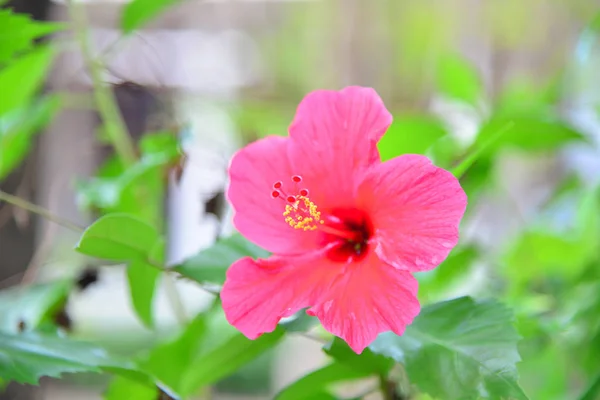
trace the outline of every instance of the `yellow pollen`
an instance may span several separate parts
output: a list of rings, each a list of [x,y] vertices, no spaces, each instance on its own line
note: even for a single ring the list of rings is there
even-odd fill
[[[295,203],[287,204],[283,213],[285,218],[285,222],[295,229],[301,229],[307,231],[316,230],[319,224],[323,224],[325,222],[321,218],[321,214],[318,210],[318,206],[307,197],[297,195]]]

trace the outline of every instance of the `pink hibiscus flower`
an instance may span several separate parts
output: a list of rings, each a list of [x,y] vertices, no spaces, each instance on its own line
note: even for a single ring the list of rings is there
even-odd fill
[[[443,261],[458,241],[458,227],[467,205],[467,198],[458,181],[452,174],[431,164],[428,158],[420,155],[403,155],[382,163],[376,145],[391,123],[392,117],[375,91],[369,88],[349,87],[339,91],[320,90],[310,93],[301,103],[289,130],[290,138],[268,137],[248,145],[233,157],[230,167],[230,184],[227,195],[235,211],[234,224],[245,238],[275,254],[267,259],[241,258],[230,267],[220,295],[227,320],[251,340],[274,330],[280,320],[308,307],[307,313],[318,317],[325,329],[345,340],[355,352],[360,353],[382,332],[391,330],[400,336],[420,311],[417,295],[418,283],[411,273],[433,269]]]

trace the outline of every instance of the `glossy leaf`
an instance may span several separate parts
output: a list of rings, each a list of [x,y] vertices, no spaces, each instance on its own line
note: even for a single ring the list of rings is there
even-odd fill
[[[123,213],[107,214],[100,218],[87,228],[77,245],[76,250],[84,254],[107,260],[126,261],[142,259],[146,259],[149,253],[159,238],[159,235],[155,228],[139,219]]]
[[[446,135],[446,130],[441,122],[434,118],[422,115],[409,115],[405,116],[394,116],[394,121],[378,144],[378,148],[383,161],[387,160],[402,154],[425,154],[428,149],[439,139]]]
[[[121,27],[125,33],[130,33],[135,30],[139,29],[163,12],[171,6],[179,2],[176,0],[133,0],[124,7],[121,19]]]
[[[201,251],[196,255],[187,260],[173,269],[186,277],[201,283],[208,283],[223,284],[227,268],[234,262],[242,257],[263,258],[268,257],[269,253],[248,241],[239,234],[235,234],[227,238],[222,239],[209,248]]]
[[[15,13],[8,9],[0,9],[0,65],[8,61],[14,56],[24,51],[28,50],[32,47],[34,39],[41,37],[54,32],[62,28],[62,25],[54,23],[42,23],[32,20],[28,15]]]
[[[302,377],[279,392],[275,398],[277,400],[298,400],[311,399],[326,391],[331,385],[346,381],[363,378],[372,374],[364,370],[357,369],[345,364],[337,362],[333,362]]]
[[[37,384],[40,376],[59,377],[64,373],[87,372],[100,372],[108,370],[128,370],[134,368],[130,364],[113,357],[103,349],[95,345],[52,336],[42,336],[34,334],[12,334],[0,332],[0,379],[7,381],[14,381],[20,383]]]
[[[464,297],[423,307],[421,313],[407,329],[403,336],[386,333],[380,335],[370,348],[376,353],[388,356],[405,365],[410,382],[418,387],[420,391],[445,400],[486,399],[500,400],[509,398],[519,400],[528,398],[519,385],[516,365],[520,360],[517,345],[519,337],[513,325],[513,316],[510,310],[495,301],[475,302],[472,298]]]
[[[154,324],[153,315],[153,304],[154,296],[158,280],[161,274],[159,269],[149,265],[143,260],[138,259],[131,262],[127,268],[127,276],[130,292],[130,297],[133,308],[141,321],[147,327],[152,328]]]

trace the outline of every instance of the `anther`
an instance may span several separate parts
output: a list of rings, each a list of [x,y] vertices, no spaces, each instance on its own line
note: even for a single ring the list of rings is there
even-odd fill
[[[309,193],[310,192],[306,189],[301,189],[299,192],[300,195],[304,197],[308,197]]]
[[[293,182],[298,183],[302,181],[302,177],[298,175],[293,175],[295,176],[291,176],[293,177],[291,178]]]

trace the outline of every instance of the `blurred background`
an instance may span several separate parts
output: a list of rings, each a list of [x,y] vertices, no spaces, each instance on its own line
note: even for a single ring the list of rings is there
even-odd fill
[[[161,203],[147,206],[164,210],[167,263],[177,265],[233,231],[223,194],[229,157],[241,146],[268,134],[285,135],[298,103],[307,92],[320,88],[338,89],[350,84],[374,87],[396,119],[380,148],[386,158],[405,152],[425,152],[440,166],[450,168],[486,139],[509,124],[512,131],[486,150],[460,181],[469,195],[469,209],[462,227],[461,246],[452,265],[421,276],[420,298],[425,303],[463,295],[498,296],[515,309],[521,340],[520,382],[533,400],[572,400],[600,370],[600,234],[597,186],[600,182],[600,20],[600,2],[589,0],[193,0],[174,4],[138,31],[126,34],[121,29],[123,1],[82,0],[75,15],[71,2],[43,0],[15,0],[3,5],[41,20],[65,22],[68,29],[50,36],[60,51],[45,80],[44,94],[57,94],[63,99],[61,109],[34,139],[31,154],[0,182],[2,190],[40,205],[77,224],[88,225],[100,211],[138,209],[140,204],[117,205],[119,185],[111,161],[112,151],[100,127],[88,60],[101,60],[97,78],[111,87],[130,135],[137,143],[148,132],[176,132],[185,150],[185,160],[170,172],[167,183],[159,188]],[[171,304],[174,288],[182,300],[184,318],[189,318],[209,306],[212,296],[190,282],[161,279],[153,303],[154,330],[146,329],[132,309],[124,267],[105,267],[71,251],[79,235],[47,220],[0,201],[0,288],[73,276],[88,283],[71,295],[63,315],[74,334],[129,355],[176,331],[177,319]],[[210,390],[213,399],[269,399],[279,390],[324,362],[320,344],[300,336],[289,336],[276,351],[265,354]],[[46,379],[39,388],[10,385],[0,399],[99,400],[109,380],[102,376],[77,375],[61,381]],[[349,396],[361,391],[352,385],[339,388]],[[436,144],[422,148],[433,136]],[[90,35],[81,42],[82,31]]]

